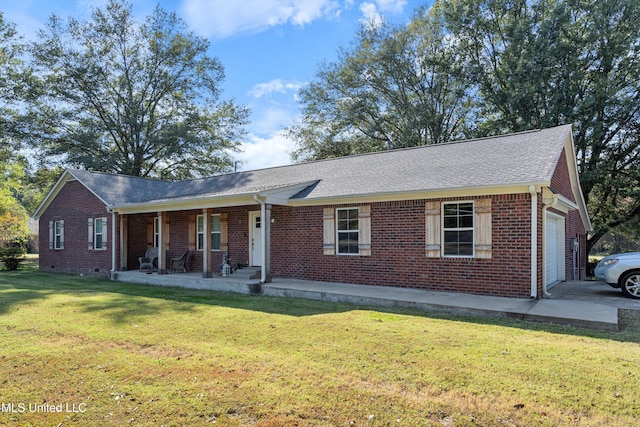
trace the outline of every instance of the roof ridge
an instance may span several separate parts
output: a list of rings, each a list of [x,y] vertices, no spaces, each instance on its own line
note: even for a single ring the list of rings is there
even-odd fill
[[[317,164],[335,161],[345,161],[351,159],[369,156],[377,156],[395,153],[396,154],[408,151],[441,147],[496,139],[509,138],[528,134],[532,134],[571,126],[569,123],[548,128],[541,129],[539,128],[506,134],[494,135],[482,137],[443,142],[443,143],[430,144],[387,150],[353,154],[345,156],[335,157],[301,162],[255,169],[251,169],[244,171],[238,171],[203,177],[173,181],[159,178],[145,177],[140,177],[131,175],[76,169],[68,169],[71,171],[76,171],[125,177],[170,184],[180,184],[191,183],[225,177],[240,176],[244,174],[264,171],[277,170],[284,168]]]
[[[539,128],[506,134],[502,134],[475,138],[443,142],[443,143],[428,144],[410,147],[404,147],[395,149],[362,153],[358,153],[345,156],[336,157],[306,161],[284,165],[275,166],[244,171],[240,171],[211,176],[227,176],[235,174],[240,174],[250,172],[270,170],[289,167],[299,165],[306,165],[345,159],[350,159],[360,157],[380,155],[391,153],[397,153],[405,151],[431,148],[470,142],[476,142],[486,140],[519,136],[525,134],[535,133],[564,127],[572,125],[565,124],[543,129]],[[197,179],[206,179],[206,177]]]
[[[150,177],[144,177],[119,173],[112,173],[103,171],[99,171],[82,169],[72,168],[67,168],[68,171],[75,176],[75,172],[95,174],[106,175],[113,177],[121,177],[129,179],[136,179],[149,181],[170,183],[175,181],[170,181],[165,179]]]

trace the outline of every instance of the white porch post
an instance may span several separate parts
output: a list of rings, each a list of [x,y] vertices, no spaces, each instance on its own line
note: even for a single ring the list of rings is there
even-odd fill
[[[128,215],[120,215],[120,240],[119,244],[120,248],[120,266],[119,270],[122,271],[127,270],[128,260]]]
[[[270,240],[271,218],[271,205],[266,203],[255,193],[254,200],[261,206],[261,226],[260,230],[261,238],[261,253],[261,283],[266,283],[271,281],[270,264]]]
[[[167,218],[167,212],[161,212],[163,211],[157,213],[159,225],[158,236],[159,243],[158,252],[158,274],[166,274],[166,241],[168,237]]]
[[[203,277],[208,278],[212,277],[211,246],[211,209],[205,208],[202,210],[203,216]]]
[[[262,283],[266,283],[271,282],[270,263],[270,251],[271,243],[270,245],[271,223],[271,212],[272,204],[262,204],[261,208],[262,210],[263,226],[261,230],[262,234],[262,241],[263,245],[262,252],[262,262],[261,279]]]

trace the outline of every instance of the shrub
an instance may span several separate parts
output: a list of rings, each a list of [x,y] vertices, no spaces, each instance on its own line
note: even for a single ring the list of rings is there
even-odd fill
[[[17,270],[22,262],[25,261],[24,254],[26,253],[22,247],[14,246],[9,246],[4,248],[0,248],[0,260],[5,266],[6,270]]]

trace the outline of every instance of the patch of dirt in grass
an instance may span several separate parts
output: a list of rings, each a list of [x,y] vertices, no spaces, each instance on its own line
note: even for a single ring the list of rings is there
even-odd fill
[[[194,353],[190,351],[152,344],[138,344],[126,342],[109,342],[106,346],[111,349],[116,349],[138,354],[154,358],[169,358],[179,360],[194,356]]]

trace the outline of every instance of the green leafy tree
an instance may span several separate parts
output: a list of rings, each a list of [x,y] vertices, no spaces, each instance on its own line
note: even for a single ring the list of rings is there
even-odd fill
[[[19,199],[21,184],[27,162],[25,158],[18,155],[21,145],[21,124],[18,112],[24,104],[24,99],[29,78],[29,73],[22,59],[24,51],[24,46],[21,38],[17,33],[13,24],[5,21],[0,11],[0,248],[7,244],[25,241],[30,236],[29,225],[29,217],[24,207],[20,204]]]
[[[640,159],[639,155],[640,83],[640,3],[635,0],[443,0],[436,6],[443,11],[449,30],[457,40],[471,80],[477,85],[482,120],[478,129],[480,134],[495,134],[572,123],[579,164],[581,185],[595,228],[588,241],[589,248],[604,234],[637,218],[640,214]]]
[[[30,70],[24,60],[25,46],[22,38],[17,32],[14,24],[5,21],[4,16],[0,11],[0,161],[6,162],[8,158],[22,147],[23,128],[20,113],[25,107],[29,88],[32,82]]]
[[[55,16],[51,17],[47,28],[39,32],[39,41],[31,46],[34,69],[41,78],[39,85],[33,85],[35,102],[29,116],[31,141],[38,148],[42,158],[50,163],[138,176],[151,176],[175,179],[203,176],[230,170],[233,163],[231,152],[238,149],[248,117],[248,109],[231,101],[219,101],[220,85],[224,77],[223,65],[216,59],[207,55],[208,41],[187,31],[186,26],[174,13],[168,13],[158,6],[144,23],[136,22],[132,16],[132,7],[128,2],[112,0],[104,9],[96,9],[85,22],[70,18],[67,23]]]
[[[342,49],[336,62],[323,64],[312,82],[300,92],[303,115],[301,119],[289,129],[289,134],[297,143],[297,150],[293,153],[296,160],[318,159],[388,149],[439,143],[464,136],[468,117],[472,110],[469,84],[462,72],[463,66],[457,59],[455,40],[445,35],[441,15],[423,8],[418,10],[410,26],[400,27],[384,23],[380,25],[362,25],[350,49]]]
[[[60,167],[48,168],[41,168],[33,170],[33,166],[31,164],[29,168],[25,173],[24,178],[21,184],[19,200],[22,206],[30,213],[34,213],[48,192],[54,185],[65,169]]]
[[[12,197],[10,193],[5,190],[0,190],[0,247],[8,243],[25,243],[30,236],[29,223],[29,217],[24,207],[18,203],[16,199]]]
[[[25,159],[11,154],[4,149],[0,156],[0,248],[9,243],[21,243],[26,241],[30,237],[29,222],[29,216],[25,208],[19,201],[19,197],[24,175],[26,163]]]

